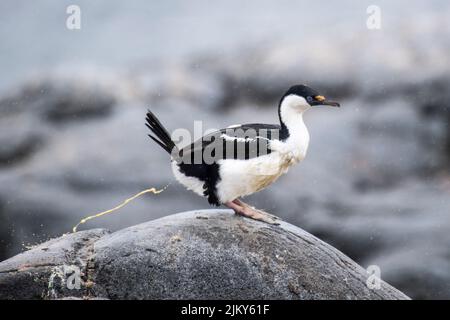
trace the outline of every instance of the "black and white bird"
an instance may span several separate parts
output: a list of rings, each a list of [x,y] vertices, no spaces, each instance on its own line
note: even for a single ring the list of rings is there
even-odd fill
[[[262,190],[288,171],[290,167],[300,162],[305,158],[310,140],[309,134],[303,119],[303,114],[312,107],[321,106],[340,107],[339,103],[328,100],[313,89],[305,85],[294,85],[282,97],[278,106],[279,125],[254,123],[250,124],[234,125],[210,134],[181,149],[177,147],[168,132],[152,112],[148,111],[146,124],[153,134],[148,136],[171,155],[171,162],[173,173],[176,179],[188,189],[207,198],[210,204],[218,206],[222,204],[234,210],[236,214],[273,224],[277,224],[276,217],[241,202],[240,198]]]

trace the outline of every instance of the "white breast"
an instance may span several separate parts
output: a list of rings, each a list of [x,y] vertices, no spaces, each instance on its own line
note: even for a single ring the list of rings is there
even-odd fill
[[[269,154],[248,160],[240,160],[228,159],[219,161],[220,173],[221,179],[217,186],[217,191],[218,197],[222,203],[252,194],[261,190],[268,186],[288,171],[289,167],[297,163],[303,159],[305,154],[296,149],[291,149],[285,142],[280,142],[280,149]]]

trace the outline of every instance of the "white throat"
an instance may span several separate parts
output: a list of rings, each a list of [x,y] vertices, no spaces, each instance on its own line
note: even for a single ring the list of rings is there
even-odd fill
[[[292,153],[296,162],[302,160],[306,155],[310,140],[310,136],[307,128],[304,122],[303,117],[304,112],[311,108],[303,98],[296,96],[289,96],[284,99],[280,108],[280,119],[286,126],[289,132],[289,136],[284,142],[283,150],[286,152]]]

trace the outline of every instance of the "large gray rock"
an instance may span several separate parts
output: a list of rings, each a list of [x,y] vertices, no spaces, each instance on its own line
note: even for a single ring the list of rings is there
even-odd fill
[[[368,275],[365,270],[339,251],[308,233],[283,221],[280,226],[269,225],[233,215],[229,210],[206,210],[181,213],[138,225],[112,233],[99,229],[69,234],[42,244],[28,251],[0,263],[0,299],[38,299],[43,298],[58,299],[70,297],[120,299],[408,299],[404,294],[382,281],[379,289],[370,289],[367,284]],[[81,279],[79,290],[77,286],[77,271]]]

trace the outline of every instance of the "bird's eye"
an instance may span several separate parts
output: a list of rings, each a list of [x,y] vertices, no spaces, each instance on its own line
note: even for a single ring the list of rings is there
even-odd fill
[[[312,96],[307,96],[307,100],[308,102],[312,102],[314,100]]]

